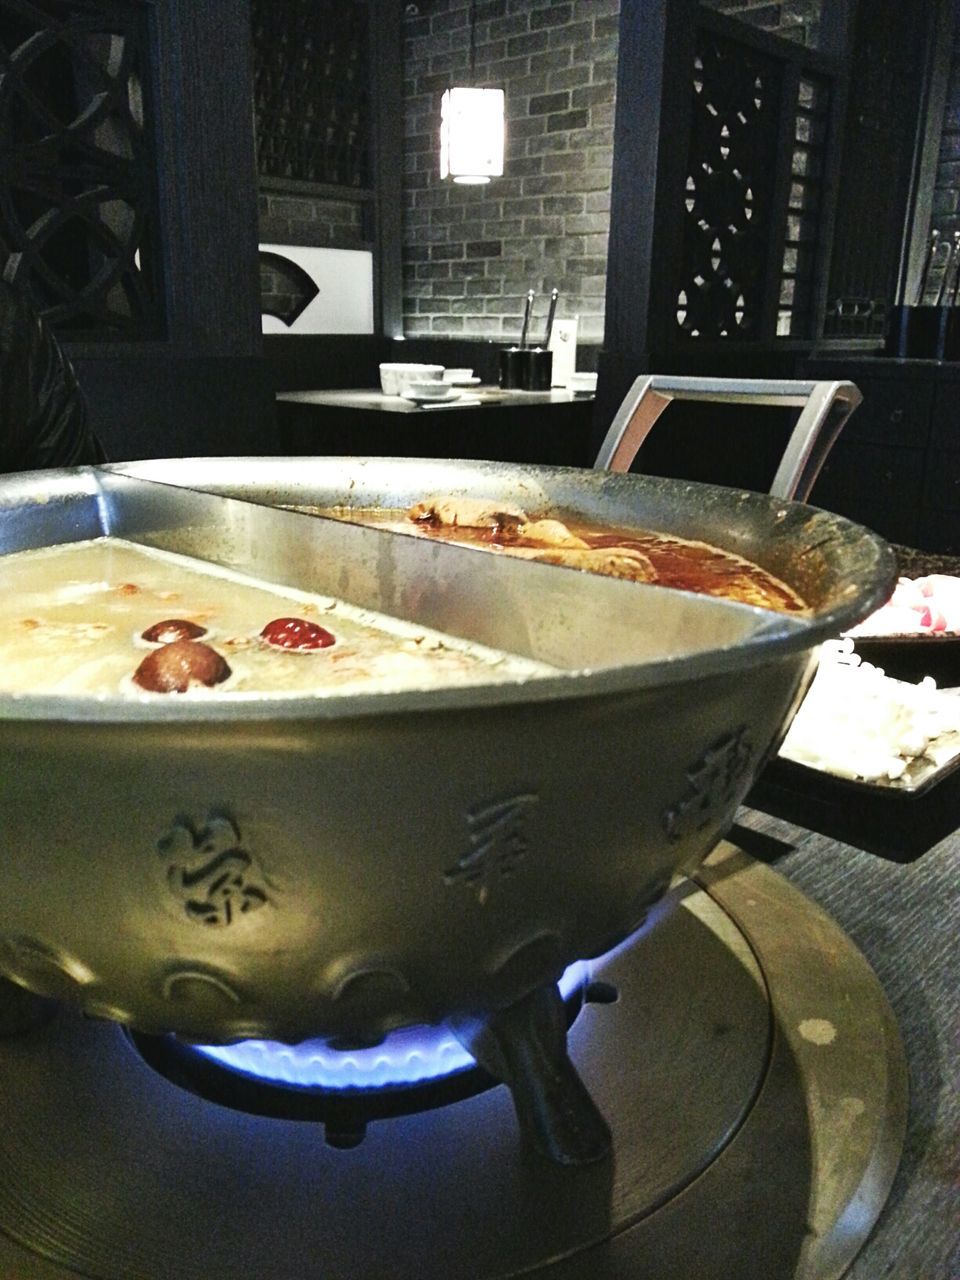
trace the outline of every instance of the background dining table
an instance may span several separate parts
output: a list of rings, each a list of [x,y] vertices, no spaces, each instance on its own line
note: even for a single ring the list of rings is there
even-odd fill
[[[450,457],[586,467],[592,465],[591,436],[593,396],[558,388],[543,392],[506,391],[494,386],[460,387],[458,397],[440,402],[417,403],[401,396],[388,396],[373,388],[280,391],[276,398],[281,452],[296,455],[328,455]]]

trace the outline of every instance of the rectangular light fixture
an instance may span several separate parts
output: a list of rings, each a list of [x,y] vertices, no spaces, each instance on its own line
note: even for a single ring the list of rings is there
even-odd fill
[[[480,184],[504,173],[504,91],[500,89],[465,87],[454,87],[444,91],[441,102],[440,156],[440,177],[462,184]]]

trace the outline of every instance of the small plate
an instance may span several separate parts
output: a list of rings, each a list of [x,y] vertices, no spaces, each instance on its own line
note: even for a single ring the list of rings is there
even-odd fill
[[[402,392],[402,398],[406,399],[421,405],[438,404],[443,404],[460,398],[461,392],[452,386],[448,386],[443,395],[438,396],[428,395],[422,395],[409,390]]]

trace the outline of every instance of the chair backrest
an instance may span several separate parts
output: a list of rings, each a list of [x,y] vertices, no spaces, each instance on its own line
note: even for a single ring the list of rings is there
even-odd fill
[[[802,409],[787,443],[769,491],[775,496],[806,501],[824,462],[851,413],[863,399],[854,383],[840,381],[822,382],[681,377],[645,375],[635,380],[616,414],[595,460],[594,469],[628,472],[648,434],[672,399],[723,404],[748,404]]]

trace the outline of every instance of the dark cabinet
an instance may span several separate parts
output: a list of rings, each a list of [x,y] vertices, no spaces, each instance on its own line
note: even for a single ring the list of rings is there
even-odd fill
[[[811,502],[864,523],[892,541],[938,553],[960,554],[960,368],[932,363],[868,359],[840,361],[810,360],[805,375],[816,379],[849,378],[861,389],[864,399],[831,452],[811,495]]]

